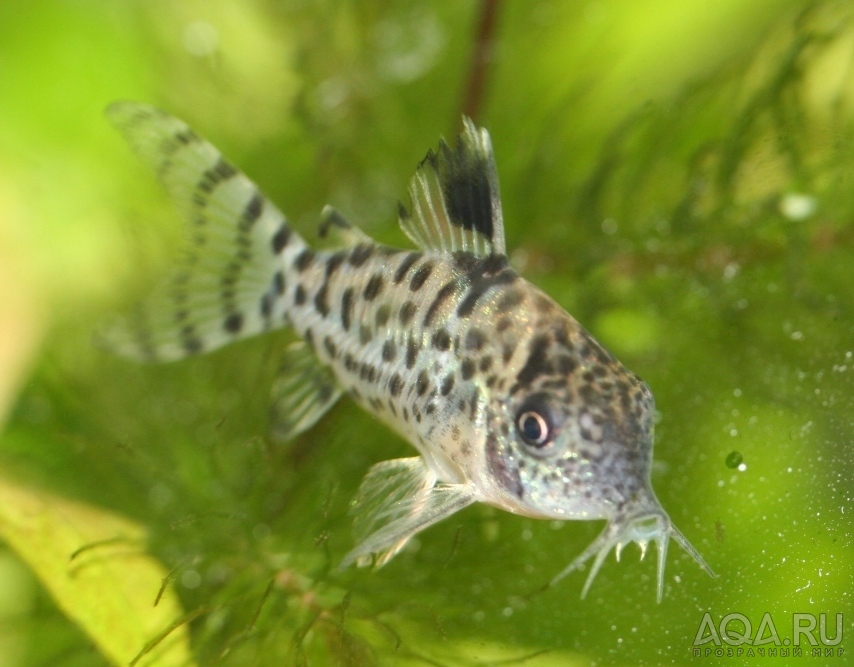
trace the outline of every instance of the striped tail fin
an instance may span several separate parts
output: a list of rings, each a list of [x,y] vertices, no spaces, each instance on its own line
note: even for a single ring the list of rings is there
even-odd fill
[[[180,120],[149,105],[132,102],[116,102],[106,109],[107,118],[118,128],[136,153],[155,171],[188,222],[187,248],[174,273],[128,315],[107,325],[97,341],[114,353],[144,361],[171,361],[206,352],[236,340],[287,324],[285,314],[286,264],[283,258],[307,248],[304,240],[292,231],[284,215],[266,198],[252,182],[223,158],[219,151]]]

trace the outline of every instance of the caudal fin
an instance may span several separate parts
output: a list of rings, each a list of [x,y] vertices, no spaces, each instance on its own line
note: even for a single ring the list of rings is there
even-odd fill
[[[170,361],[215,349],[229,342],[284,325],[284,293],[287,285],[282,254],[305,247],[305,242],[291,230],[284,215],[267,199],[252,182],[223,158],[219,151],[180,120],[152,106],[134,102],[116,102],[105,111],[110,122],[118,128],[135,152],[155,171],[188,223],[187,246],[174,273],[159,285],[130,315],[108,324],[98,336],[98,342],[115,353],[144,361]]]

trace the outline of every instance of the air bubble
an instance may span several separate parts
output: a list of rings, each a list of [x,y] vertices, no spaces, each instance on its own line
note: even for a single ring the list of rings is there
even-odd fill
[[[736,469],[742,464],[743,460],[743,456],[740,452],[736,451],[732,451],[725,459],[725,464],[728,468],[732,469]]]
[[[196,589],[201,583],[201,575],[195,570],[187,570],[181,574],[181,582],[183,586],[189,589]]]

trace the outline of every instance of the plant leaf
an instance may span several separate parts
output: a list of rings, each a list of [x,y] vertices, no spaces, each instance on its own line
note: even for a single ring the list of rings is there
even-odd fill
[[[123,517],[89,505],[16,484],[0,478],[0,535],[33,571],[67,617],[81,627],[105,657],[117,665],[126,666],[150,640],[183,614],[177,598],[171,590],[166,590],[155,608],[154,599],[167,573],[161,564],[144,551],[145,532],[141,526]],[[161,667],[192,665],[186,627],[176,629],[135,664],[142,666]]]

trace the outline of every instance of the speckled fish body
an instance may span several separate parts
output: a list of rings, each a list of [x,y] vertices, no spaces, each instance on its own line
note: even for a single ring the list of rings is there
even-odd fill
[[[325,210],[321,233],[335,232],[342,247],[323,251],[310,246],[252,183],[184,123],[148,105],[124,102],[111,106],[107,113],[132,146],[156,171],[190,223],[189,251],[174,275],[129,317],[106,330],[103,340],[113,351],[145,361],[169,361],[208,351],[235,340],[285,326],[295,329],[305,343],[287,349],[282,374],[273,390],[273,430],[284,440],[310,428],[344,392],[416,446],[418,456],[379,463],[367,474],[353,508],[359,542],[342,563],[385,564],[416,533],[472,503],[481,501],[511,512],[537,518],[609,521],[604,531],[555,581],[595,556],[584,594],[611,548],[658,543],[658,595],[661,599],[667,543],[672,536],[711,575],[711,569],[670,521],[648,483],[653,441],[653,398],[646,384],[623,366],[552,299],[518,275],[507,262],[496,168],[487,132],[467,122],[454,148],[443,143],[422,162],[410,185],[410,207],[400,206],[400,224],[419,249],[399,250],[377,244],[332,209]]]

